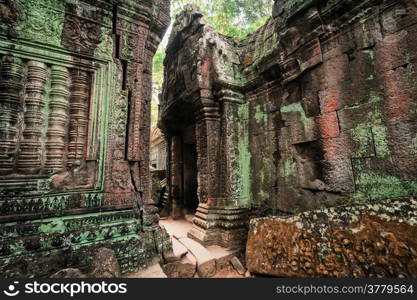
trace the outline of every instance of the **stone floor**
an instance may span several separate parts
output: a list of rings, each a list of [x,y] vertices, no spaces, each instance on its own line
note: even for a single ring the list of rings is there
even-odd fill
[[[187,237],[187,233],[188,233],[192,226],[192,215],[186,215],[185,219],[183,220],[176,220],[170,219],[160,220],[160,225],[162,226],[166,229],[170,236],[174,236],[174,235],[178,238],[183,238]]]
[[[164,227],[172,238],[173,246],[173,256],[166,258],[167,262],[163,265],[156,264],[146,269],[134,274],[129,275],[130,278],[241,278],[250,277],[244,266],[240,264],[237,258],[239,254],[237,251],[224,248],[217,246],[211,246],[205,247],[193,240],[187,237],[188,232],[192,226],[192,216],[188,214],[184,220],[165,219],[160,221],[160,225]]]

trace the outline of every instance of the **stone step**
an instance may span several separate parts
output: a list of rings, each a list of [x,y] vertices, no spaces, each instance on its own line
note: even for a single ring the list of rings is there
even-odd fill
[[[204,246],[194,240],[186,237],[192,226],[191,220],[193,216],[189,215],[188,220],[173,220],[169,219],[160,221],[160,225],[164,227],[172,238],[173,248],[173,252],[172,257],[165,257],[165,264],[163,268],[168,277],[190,278],[197,277],[204,278],[211,277],[220,271],[224,271],[232,268],[231,261],[240,251],[227,249],[220,246]]]
[[[172,236],[172,240],[173,252],[169,255],[165,257],[165,261],[166,263],[170,263],[180,261],[185,256],[186,256],[189,251],[188,250],[183,244],[179,242],[177,238],[173,237]]]
[[[215,245],[211,246],[207,246],[206,248],[209,253],[215,258],[216,262],[216,267],[217,271],[218,271],[225,268],[229,266],[231,261],[239,252],[238,250],[232,250]]]
[[[180,261],[178,261],[166,264],[163,267],[164,272],[166,273],[169,278],[192,278],[196,275],[197,271],[197,262],[195,258],[192,254],[188,252]]]
[[[205,278],[214,276],[217,270],[216,265],[216,258],[203,246],[197,242],[187,237],[183,237],[181,238],[177,238],[179,242],[183,244],[195,258],[197,263],[197,272],[200,277],[205,277]]]

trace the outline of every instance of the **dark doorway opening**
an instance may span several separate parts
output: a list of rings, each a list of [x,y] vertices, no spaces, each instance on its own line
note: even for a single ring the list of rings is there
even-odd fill
[[[184,177],[184,206],[186,214],[194,214],[196,211],[199,203],[198,198],[197,191],[198,183],[197,178],[198,174],[197,167],[197,152],[195,144],[184,144],[183,150],[184,152],[184,171],[183,169]]]
[[[197,191],[198,185],[197,153],[195,133],[195,125],[187,127],[182,133],[183,149],[182,157],[183,159],[183,202],[185,214],[195,214],[199,203]]]

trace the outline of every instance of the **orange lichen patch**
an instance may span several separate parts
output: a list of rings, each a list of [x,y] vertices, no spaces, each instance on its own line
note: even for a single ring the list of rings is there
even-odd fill
[[[341,94],[339,90],[337,89],[329,89],[322,91],[320,94],[320,98],[321,108],[323,113],[333,112],[340,108],[340,104]]]
[[[252,61],[253,61],[251,56],[249,55],[245,55],[243,58],[243,63],[244,65],[248,65],[252,63]]]
[[[323,138],[333,138],[339,136],[340,133],[338,120],[337,113],[333,112],[331,113],[324,114],[319,117],[319,125],[322,139]]]
[[[375,216],[365,215],[356,222],[349,225],[345,228],[338,224],[334,224],[329,227],[325,224],[316,224],[318,228],[322,225],[327,229],[322,235],[305,233],[294,224],[277,219],[269,219],[261,220],[250,231],[247,247],[247,266],[251,272],[283,277],[417,277],[417,231],[415,227],[404,222],[392,221],[387,221]]]

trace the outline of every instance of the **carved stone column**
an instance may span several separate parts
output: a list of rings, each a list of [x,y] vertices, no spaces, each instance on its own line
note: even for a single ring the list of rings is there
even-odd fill
[[[235,192],[231,193],[231,189],[238,185],[237,180],[231,180],[232,175],[228,169],[228,162],[229,150],[222,141],[225,137],[221,133],[224,126],[223,121],[220,116],[219,104],[211,99],[201,99],[202,107],[198,118],[196,137],[197,135],[198,169],[198,178],[199,188],[198,192],[200,203],[193,221],[193,226],[188,236],[196,240],[205,245],[218,245],[229,248],[239,248],[243,246],[246,238],[247,208],[235,204],[232,200],[239,197],[230,198]],[[232,157],[236,157],[236,151],[233,151]],[[227,183],[221,182],[226,178]],[[240,193],[238,189],[236,193]]]
[[[18,144],[18,120],[20,111],[23,103],[22,94],[23,86],[22,82],[23,76],[23,64],[22,60],[11,56],[4,56],[2,59],[0,73],[0,175],[5,175],[10,174],[14,171]]]
[[[202,105],[199,110],[197,116],[196,133],[198,161],[197,159],[198,177],[198,196],[201,203],[206,203],[215,207],[219,199],[218,179],[219,171],[218,165],[219,153],[219,149],[220,117],[218,104],[210,97],[201,98]]]
[[[226,184],[225,189],[225,207],[248,207],[250,200],[250,163],[251,155],[249,151],[249,107],[244,98],[244,95],[239,92],[230,90],[221,90],[217,95],[222,107],[222,151],[224,155],[220,155],[224,161],[226,177],[225,180]]]
[[[85,158],[86,142],[88,128],[88,124],[90,89],[90,77],[87,72],[79,70],[74,70],[71,72],[72,80],[70,106],[70,123],[69,134],[68,157],[68,165],[71,167],[76,160],[81,160]]]
[[[23,138],[20,144],[20,152],[17,167],[19,172],[27,174],[36,174],[40,170],[42,163],[42,145],[41,140],[44,124],[43,111],[45,103],[44,100],[45,88],[48,72],[47,67],[44,63],[33,61],[28,62],[28,69],[26,91],[24,120],[25,126],[23,132]]]
[[[65,165],[66,155],[66,139],[69,119],[68,115],[69,101],[69,97],[70,93],[69,89],[70,81],[70,74],[66,67],[52,66],[51,73],[51,89],[50,96],[48,125],[46,149],[47,152],[46,157],[45,167],[48,172],[54,172],[63,169]]]

